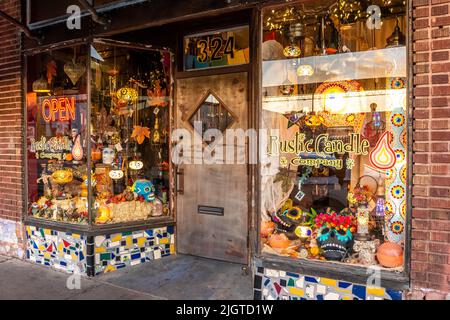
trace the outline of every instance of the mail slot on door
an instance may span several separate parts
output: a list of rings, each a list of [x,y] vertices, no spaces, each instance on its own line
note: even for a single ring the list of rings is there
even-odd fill
[[[216,207],[200,205],[198,207],[198,213],[201,214],[213,215],[222,216],[224,215],[224,208],[222,207]]]

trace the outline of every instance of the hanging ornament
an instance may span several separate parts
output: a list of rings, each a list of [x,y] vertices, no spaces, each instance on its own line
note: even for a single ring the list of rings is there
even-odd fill
[[[86,67],[85,64],[81,63],[67,62],[64,66],[64,71],[65,73],[71,81],[74,86],[75,86],[79,79],[83,76],[86,71]]]
[[[313,111],[309,113],[304,117],[304,121],[305,125],[309,127],[313,130],[314,130],[321,125],[322,125],[324,120],[322,116],[315,114],[317,113]]]
[[[298,58],[300,57],[302,52],[300,47],[293,43],[290,44],[284,48],[283,53],[286,58]]]
[[[287,120],[288,118],[288,125],[287,127],[288,129],[293,126],[297,124],[299,124],[298,123],[304,115],[304,113],[302,112],[291,112],[293,113],[285,114],[284,115],[284,116]]]
[[[300,65],[297,69],[297,74],[299,77],[303,77],[310,76],[314,75],[314,68],[310,65],[306,65],[306,64],[304,65]]]
[[[378,169],[382,170],[386,170],[390,169],[395,166],[396,160],[396,156],[394,151],[390,145],[390,132],[386,131],[381,137],[374,149],[370,151],[369,157],[371,164]]]
[[[372,112],[371,117],[371,121],[370,121],[364,126],[363,133],[363,137],[369,141],[370,142],[370,146],[373,147],[377,142],[382,132],[384,132],[386,126],[384,121],[381,120],[381,114],[375,110],[377,109],[377,103],[372,103],[370,106]]]
[[[136,103],[138,99],[138,94],[137,90],[134,89],[129,87],[125,87],[121,88],[117,91],[116,96],[119,100],[119,105],[121,106],[125,106]]]
[[[155,119],[154,130],[153,129],[152,143],[155,144],[160,144],[161,142],[161,134],[159,130],[159,121],[157,116]]]
[[[72,132],[73,143],[72,154],[73,160],[77,161],[81,161],[83,158],[84,153],[83,152],[83,148],[81,144],[81,137],[77,129],[73,129]]]
[[[136,125],[135,125],[132,133],[131,138],[134,138],[140,146],[143,143],[146,137],[150,139],[150,130],[148,127],[144,127]]]
[[[129,168],[136,171],[143,169],[144,165],[142,161],[136,160],[129,162]]]

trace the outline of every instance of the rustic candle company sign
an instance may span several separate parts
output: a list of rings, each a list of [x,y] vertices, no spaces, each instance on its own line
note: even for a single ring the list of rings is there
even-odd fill
[[[61,137],[53,137],[49,139],[45,137],[41,137],[39,141],[32,138],[30,140],[31,145],[30,150],[31,152],[36,154],[36,159],[48,159],[65,160],[66,154],[71,152],[73,144],[72,140],[67,136]]]
[[[346,153],[356,155],[369,155],[370,142],[366,139],[362,139],[360,134],[354,133],[349,133],[349,143],[339,139],[329,139],[329,134],[320,134],[314,139],[306,140],[305,134],[297,132],[292,140],[280,141],[278,136],[269,136],[268,156],[276,156],[289,154],[293,154],[297,156],[290,160],[291,165],[296,166],[307,166],[316,167],[325,166],[334,167],[339,170],[343,168],[344,164],[342,159],[329,158],[336,153],[342,155]],[[280,157],[280,165],[286,168],[289,162],[285,157]],[[304,153],[318,156],[316,158],[303,158],[297,155]],[[345,165],[349,170],[355,164],[349,158]]]
[[[76,100],[73,96],[71,97],[60,97],[46,98],[42,100],[41,105],[41,114],[44,121],[48,123],[58,121],[64,122],[69,121],[76,121]]]

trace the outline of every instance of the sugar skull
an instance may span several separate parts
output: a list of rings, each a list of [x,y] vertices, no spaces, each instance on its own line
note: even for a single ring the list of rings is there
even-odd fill
[[[297,207],[291,207],[291,203],[287,203],[279,210],[273,214],[273,219],[276,225],[276,233],[285,233],[289,240],[294,240],[299,238],[295,233],[296,228],[300,223],[304,222],[304,215],[301,209]]]
[[[102,154],[102,160],[103,164],[110,165],[114,162],[115,154],[114,150],[110,148],[104,148]]]
[[[321,227],[318,231],[317,238],[317,242],[323,253],[322,254],[327,260],[340,261],[347,257],[352,248],[353,244],[353,236],[350,229],[337,229],[333,227],[329,227],[325,225]]]
[[[146,180],[140,179],[142,180],[136,180],[132,187],[134,192],[139,196],[143,196],[146,201],[149,202],[154,202],[156,198],[155,193],[155,188],[152,182]]]

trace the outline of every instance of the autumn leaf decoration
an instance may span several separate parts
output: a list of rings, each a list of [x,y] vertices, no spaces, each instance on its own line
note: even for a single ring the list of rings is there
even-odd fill
[[[134,138],[137,142],[139,145],[143,143],[146,137],[150,139],[150,130],[148,127],[134,126],[133,132],[131,136],[131,138]]]

